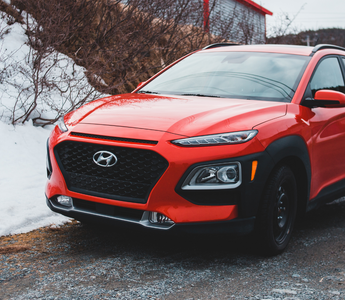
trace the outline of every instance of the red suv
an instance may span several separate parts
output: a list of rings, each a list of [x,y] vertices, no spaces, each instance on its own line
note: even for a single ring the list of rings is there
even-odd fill
[[[126,222],[157,230],[184,230],[190,232],[228,232],[232,234],[256,234],[260,246],[268,255],[282,252],[289,242],[297,213],[303,213],[345,194],[345,49],[331,45],[319,45],[315,47],[268,45],[243,46],[239,45],[214,44],[186,56],[163,70],[129,94],[112,96],[94,101],[66,115],[51,134],[48,143],[46,198],[48,206],[54,211],[82,221],[103,221]]]

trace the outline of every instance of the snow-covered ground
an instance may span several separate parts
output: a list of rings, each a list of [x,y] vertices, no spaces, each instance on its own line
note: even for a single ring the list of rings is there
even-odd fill
[[[29,122],[21,126],[13,126],[0,122],[0,138],[1,136],[0,148],[0,236],[10,234],[26,232],[42,226],[53,224],[62,224],[70,219],[50,211],[45,202],[44,190],[46,179],[46,141],[49,135],[51,129],[44,129],[39,127],[35,127]]]
[[[30,74],[35,56],[35,51],[30,50],[23,26],[17,23],[8,26],[5,16],[1,14],[0,21],[0,235],[12,234],[26,232],[42,226],[53,224],[57,225],[65,222],[69,219],[53,212],[46,206],[44,191],[46,179],[46,141],[52,128],[46,129],[39,127],[33,127],[31,119],[23,125],[9,125],[12,120],[18,118],[29,108],[34,94]],[[47,118],[55,118],[58,113],[66,111],[71,107],[73,100],[80,100],[93,89],[88,83],[84,73],[84,69],[74,64],[72,60],[63,54],[52,51],[50,55],[46,56],[42,62],[44,82],[53,83],[58,87],[42,91],[41,96],[37,102],[37,106],[31,117],[41,116]],[[94,98],[103,96],[95,91],[91,94]],[[64,80],[54,81],[57,77]],[[68,91],[62,95],[61,90]],[[34,22],[33,18],[29,18],[30,22]]]

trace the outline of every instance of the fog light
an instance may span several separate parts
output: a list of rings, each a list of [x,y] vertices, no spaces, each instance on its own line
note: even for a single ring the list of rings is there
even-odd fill
[[[57,202],[61,205],[68,207],[72,207],[73,203],[72,198],[67,196],[58,196],[57,198]]]
[[[160,213],[154,212],[150,212],[149,221],[154,224],[170,225],[175,223],[171,220],[171,219],[164,215]]]

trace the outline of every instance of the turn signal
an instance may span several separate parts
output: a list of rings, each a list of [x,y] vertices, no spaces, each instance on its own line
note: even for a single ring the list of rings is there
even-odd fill
[[[251,177],[251,181],[253,181],[255,177],[256,172],[258,163],[258,161],[252,161],[252,168]]]

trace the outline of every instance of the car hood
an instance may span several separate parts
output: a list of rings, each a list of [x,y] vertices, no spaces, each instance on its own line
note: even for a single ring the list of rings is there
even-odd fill
[[[286,114],[286,103],[266,101],[204,97],[164,96],[140,94],[128,94],[108,97],[94,101],[73,112],[66,116],[65,121],[67,125],[88,124],[134,128],[166,132],[186,136],[193,136],[245,130],[248,130],[259,124]]]

